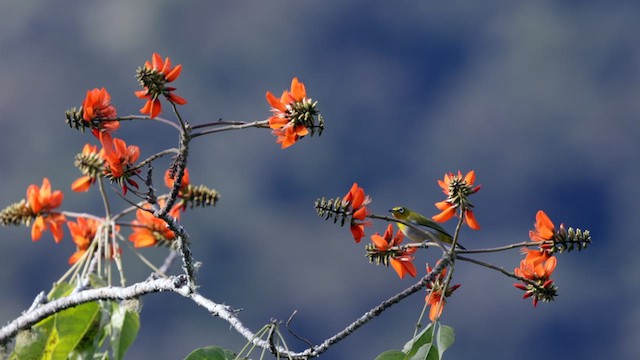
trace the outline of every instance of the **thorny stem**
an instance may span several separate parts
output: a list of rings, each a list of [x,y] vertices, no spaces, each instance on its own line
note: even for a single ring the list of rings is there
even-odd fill
[[[169,228],[175,233],[178,243],[179,251],[182,258],[183,266],[191,291],[195,291],[196,286],[195,267],[190,245],[189,235],[183,227],[179,225],[175,219],[168,215],[168,213],[175,203],[180,191],[189,153],[189,143],[192,138],[188,124],[184,122],[175,105],[171,102],[173,109],[180,121],[182,128],[180,132],[180,144],[176,161],[176,171],[174,184],[168,199],[163,207],[159,208],[157,204],[152,203],[154,210],[154,216],[163,220],[167,223]],[[151,181],[151,177],[149,176],[147,185],[149,190],[149,203],[157,201],[156,200]]]
[[[101,300],[132,299],[152,292],[165,291],[174,292],[188,298],[209,311],[212,315],[217,316],[228,322],[236,331],[256,346],[266,349],[274,346],[267,341],[260,339],[243,325],[229,306],[218,304],[200,295],[192,288],[187,288],[183,285],[188,285],[188,278],[184,275],[176,277],[171,277],[167,279],[156,279],[138,283],[125,288],[112,287],[84,290],[67,297],[55,300],[49,303],[36,307],[31,311],[25,313],[4,327],[0,329],[0,345],[5,344],[21,329],[25,329],[51,315],[73,306],[92,301]],[[334,344],[342,340],[390,307],[423,288],[446,268],[450,264],[451,258],[445,253],[441,260],[430,273],[426,275],[415,284],[379,304],[342,330],[319,345],[310,347],[302,352],[295,353],[276,345],[277,356],[284,355],[292,359],[308,359],[319,356]]]
[[[424,288],[426,284],[435,279],[449,264],[451,260],[447,254],[444,254],[440,261],[429,274],[426,275],[413,285],[399,293],[386,300],[363,315],[344,329],[333,336],[327,339],[322,344],[309,348],[301,353],[287,354],[296,359],[307,359],[318,356],[324,352],[332,345],[342,340],[362,326],[376,317],[384,311],[405,298]]]
[[[128,201],[132,206],[129,207],[123,210],[119,213],[112,216],[112,220],[115,221],[121,217],[137,210],[138,209],[143,209],[143,203],[140,203],[136,204],[129,201]],[[166,199],[170,196],[168,195],[160,195],[162,196],[157,196],[157,199]],[[127,224],[119,223],[119,225],[123,225],[128,226],[131,224]],[[126,202],[126,200],[128,199],[124,198]]]

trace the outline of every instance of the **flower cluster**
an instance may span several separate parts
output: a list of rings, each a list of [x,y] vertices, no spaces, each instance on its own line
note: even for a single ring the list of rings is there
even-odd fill
[[[117,119],[117,110],[111,103],[111,96],[105,88],[88,90],[80,109],[73,108],[65,112],[66,118],[66,122],[73,128],[83,130],[88,127],[96,137],[100,138],[103,134],[108,134],[118,129],[120,125]]]
[[[122,187],[124,195],[126,193],[129,185],[138,188],[138,184],[130,178],[139,172],[134,165],[138,159],[140,154],[140,150],[138,146],[132,145],[127,145],[125,140],[105,136],[101,138],[103,147],[98,151],[97,147],[86,143],[81,153],[77,155],[74,164],[79,169],[83,175],[74,181],[71,186],[72,190],[76,192],[86,192],[96,181],[98,177],[103,176],[118,184]]]
[[[77,179],[71,184],[71,189],[76,192],[85,192],[89,190],[90,186],[94,184],[98,176],[102,174],[104,170],[104,149],[98,150],[96,145],[85,144],[81,153],[76,156],[74,164],[84,175]]]
[[[86,97],[82,105],[83,113],[83,118],[86,122],[91,124],[94,129],[94,135],[97,135],[96,131],[111,132],[117,130],[121,124],[117,120],[103,121],[99,121],[103,119],[112,119],[117,117],[117,112],[115,107],[111,103],[111,97],[105,88],[97,89],[87,91]]]
[[[441,273],[437,275],[435,279],[427,284],[427,289],[428,293],[425,298],[425,302],[430,306],[429,317],[431,321],[434,321],[442,315],[446,301],[446,297],[451,296],[453,292],[462,285],[458,284],[451,286],[447,286],[446,290],[444,289],[445,285],[445,277],[448,269],[444,268]],[[433,270],[427,263],[426,268],[427,273],[431,273]]]
[[[120,128],[120,120],[142,119],[142,116],[119,117],[116,108],[111,102],[111,96],[105,88],[96,88],[87,91],[80,107],[71,109],[66,112],[67,123],[73,128],[83,131],[88,128],[99,141],[101,147],[87,143],[80,154],[76,155],[74,164],[83,174],[70,185],[74,192],[86,192],[101,178],[106,178],[122,187],[125,196],[129,188],[139,188],[135,178],[139,176],[141,164],[137,164],[140,154],[139,146],[129,145],[122,139],[114,137],[113,133]],[[33,241],[40,239],[44,231],[51,231],[56,242],[60,242],[63,237],[63,224],[66,223],[76,248],[75,253],[68,259],[71,265],[88,258],[87,253],[95,254],[99,251],[106,257],[111,257],[119,252],[116,240],[120,238],[119,229],[113,221],[76,215],[68,212],[58,212],[54,210],[62,204],[63,195],[59,190],[53,191],[48,179],[44,178],[41,186],[29,185],[26,198],[0,211],[0,225],[32,225],[31,234]],[[147,99],[141,112],[153,118],[162,112],[161,96],[174,105],[186,104],[186,100],[174,93],[176,89],[167,85],[179,77],[183,65],[174,66],[169,58],[164,59],[155,52],[137,72],[137,79],[144,89],[135,93],[138,98]],[[157,244],[167,244],[172,242],[176,236],[162,219],[155,218],[151,212],[140,210],[136,212],[136,220],[131,223],[134,228],[130,238],[135,247],[145,247]],[[218,192],[203,185],[195,186],[190,183],[189,171],[185,168],[178,193],[177,202],[170,212],[171,217],[178,218],[187,207],[214,206],[219,197]],[[308,102],[302,83],[295,87],[302,86],[302,93],[299,89],[294,91],[297,101],[290,104],[292,117],[303,119],[306,115],[294,114],[302,109],[301,104]],[[164,181],[171,189],[175,181],[175,165],[173,170],[167,171]],[[128,209],[118,214],[108,214],[109,218],[116,219],[133,210]],[[163,155],[159,152],[142,162],[146,164]],[[157,196],[159,203],[166,201],[168,195]],[[65,215],[76,217],[75,221],[67,221]],[[183,126],[181,131],[189,131]]]
[[[180,211],[184,212],[189,205],[189,208],[200,207],[215,206],[219,198],[219,194],[216,190],[211,189],[204,185],[194,185],[190,183],[189,172],[187,168],[185,168],[178,195],[178,200],[169,213],[173,218],[180,218]],[[176,174],[170,167],[165,173],[164,181],[166,186],[173,189]]]
[[[315,208],[319,216],[326,219],[324,220],[333,219],[334,223],[340,221],[340,225],[344,226],[347,221],[349,222],[352,235],[356,243],[359,243],[365,235],[364,227],[372,225],[370,221],[365,220],[370,213],[367,206],[372,200],[357,183],[354,183],[345,196],[341,198],[328,199],[322,198],[316,200],[315,204]]]
[[[142,209],[138,209],[136,212],[136,220],[132,221],[133,227],[133,233],[129,236],[129,240],[134,243],[135,248],[149,247],[157,244],[168,245],[176,239],[175,233],[167,227],[169,226],[165,221],[154,216],[150,210],[151,206],[148,204]],[[161,201],[159,205],[164,205]]]
[[[473,206],[468,199],[469,196],[477,192],[481,186],[474,186],[475,178],[475,173],[472,169],[463,177],[459,170],[457,176],[452,173],[445,174],[443,180],[438,180],[439,185],[447,197],[446,200],[434,204],[442,212],[432,217],[435,222],[445,222],[452,218],[456,213],[458,209],[462,212],[466,224],[472,229],[479,230],[480,226],[475,218],[472,210]]]
[[[69,259],[69,264],[74,264],[82,258],[89,248],[94,239],[98,233],[98,229],[102,223],[101,221],[90,218],[79,217],[75,222],[69,221],[67,224],[73,241],[76,245],[76,251]]]
[[[0,224],[5,225],[15,225],[24,224],[28,226],[33,222],[31,232],[32,241],[38,241],[41,237],[43,232],[47,230],[52,232],[55,242],[59,243],[64,236],[62,226],[66,220],[65,215],[54,210],[62,204],[64,194],[59,190],[52,191],[51,185],[49,179],[44,177],[41,186],[33,184],[28,187],[26,193],[26,198],[7,207],[0,212]]]
[[[520,266],[514,270],[515,275],[527,280],[525,282],[513,284],[516,287],[525,291],[523,298],[533,297],[533,305],[536,306],[539,300],[547,302],[552,301],[557,294],[557,288],[550,278],[557,265],[557,259],[547,251],[543,250],[529,250],[525,249],[526,257],[520,262]]]
[[[551,253],[570,251],[576,248],[580,251],[588,246],[591,242],[590,232],[587,230],[583,231],[579,229],[567,228],[562,223],[558,230],[553,223],[543,210],[539,210],[536,215],[536,221],[534,225],[534,230],[529,231],[529,236],[532,241],[540,243],[540,248]]]
[[[351,214],[350,229],[356,243],[359,243],[365,234],[364,227],[372,224],[368,221],[364,221],[369,212],[366,206],[371,202],[370,197],[365,194],[364,190],[355,183],[354,183],[348,193],[342,198],[342,207],[348,210],[346,211]]]
[[[280,98],[275,97],[269,90],[266,94],[267,101],[271,105],[273,114],[268,120],[269,125],[277,139],[283,149],[295,144],[299,139],[309,134],[313,135],[317,128],[320,136],[324,127],[324,122],[322,117],[317,110],[317,103],[306,97],[306,89],[303,83],[299,81],[297,77],[294,77],[291,83],[291,91],[284,90]]]
[[[35,219],[32,227],[31,236],[33,241],[39,240],[43,232],[48,229],[52,232],[55,242],[59,243],[63,237],[62,225],[66,220],[65,216],[61,213],[53,212],[53,210],[61,205],[64,197],[63,193],[59,190],[52,191],[48,178],[44,178],[41,187],[33,184],[28,187],[26,195],[28,207],[31,212],[31,216]]]
[[[367,245],[365,249],[370,262],[374,262],[377,264],[383,264],[387,266],[391,265],[401,279],[407,274],[413,277],[417,276],[417,271],[413,263],[414,258],[412,254],[418,250],[414,247],[412,248],[400,247],[404,237],[403,232],[399,232],[394,236],[393,231],[393,227],[390,223],[382,237],[377,233],[371,236],[372,244]]]
[[[134,163],[138,160],[140,153],[139,147],[134,145],[127,145],[124,140],[117,138],[113,138],[111,142],[103,142],[103,147],[104,153],[103,158],[105,162],[104,175],[111,180],[119,184],[122,188],[125,195],[128,188],[127,184],[131,185],[138,189],[138,184],[133,180],[129,178],[140,171],[134,169]]]
[[[146,61],[144,66],[139,68],[137,71],[136,77],[144,89],[134,93],[139,98],[146,99],[146,104],[139,110],[143,114],[148,114],[152,118],[157,117],[162,111],[162,106],[159,97],[164,96],[171,104],[183,105],[187,103],[185,99],[177,95],[173,92],[176,88],[166,86],[166,84],[172,82],[178,78],[182,69],[182,65],[172,66],[169,56],[163,61],[161,56],[157,53],[153,53],[151,61]]]

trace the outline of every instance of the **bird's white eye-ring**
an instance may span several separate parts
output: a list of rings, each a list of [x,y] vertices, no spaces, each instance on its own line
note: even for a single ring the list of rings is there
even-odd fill
[[[404,212],[404,208],[399,208],[398,211],[398,213],[403,214]]]

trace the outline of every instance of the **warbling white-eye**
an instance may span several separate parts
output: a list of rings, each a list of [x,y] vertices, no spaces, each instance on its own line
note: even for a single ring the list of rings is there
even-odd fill
[[[444,243],[451,244],[453,239],[451,235],[442,227],[432,220],[424,216],[405,207],[397,206],[389,210],[394,218],[408,222],[409,222],[423,228],[430,233],[436,238]],[[411,241],[420,243],[429,240],[433,240],[431,237],[404,224],[400,223],[396,223],[400,231]],[[459,244],[456,245],[462,249],[466,249]]]

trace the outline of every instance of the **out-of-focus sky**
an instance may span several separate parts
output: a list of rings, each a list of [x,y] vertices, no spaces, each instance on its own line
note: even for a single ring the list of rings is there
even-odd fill
[[[594,243],[587,251],[560,255],[554,277],[561,293],[555,302],[533,308],[509,279],[493,271],[459,262],[453,280],[463,286],[450,298],[441,321],[455,328],[457,339],[447,358],[538,359],[639,358],[639,247],[633,225],[640,214],[639,168],[640,102],[640,4],[636,1],[416,1],[406,2],[320,1],[76,1],[5,1],[0,14],[0,200],[2,208],[23,198],[28,185],[49,177],[55,189],[65,190],[64,210],[102,213],[96,192],[76,195],[68,187],[79,176],[72,159],[92,137],[69,129],[64,123],[64,110],[81,104],[88,89],[106,86],[120,115],[136,113],[143,103],[132,95],[138,88],[134,71],[155,51],[185,66],[175,86],[190,103],[180,108],[192,124],[222,119],[252,121],[269,117],[266,90],[279,94],[298,75],[326,118],[326,132],[320,137],[307,138],[282,151],[268,131],[252,129],[194,140],[189,164],[192,183],[204,183],[220,191],[222,197],[217,208],[188,211],[182,223],[192,235],[194,256],[203,264],[198,275],[202,294],[239,309],[242,322],[256,330],[273,318],[285,320],[298,309],[293,328],[299,334],[318,344],[391,295],[413,283],[411,279],[399,280],[392,270],[366,263],[362,245],[354,245],[348,230],[318,219],[312,206],[315,198],[342,196],[356,180],[374,198],[370,208],[379,215],[398,203],[431,215],[437,211],[433,204],[444,197],[435,182],[446,172],[475,169],[482,190],[473,197],[482,231],[463,230],[461,241],[469,248],[494,246],[526,240],[537,210],[543,208],[556,223],[591,230]],[[156,294],[143,298],[141,335],[128,353],[130,358],[182,358],[196,347],[216,344],[239,351],[245,342],[223,322],[173,294]],[[75,249],[69,235],[57,246],[49,234],[32,244],[28,228],[1,228],[0,239],[0,323],[6,323],[28,307],[38,291],[46,290],[65,272],[67,259]],[[411,335],[425,295],[416,294],[329,350],[322,359],[372,359],[383,350],[400,348]],[[175,144],[176,136],[169,127],[149,122],[123,123],[117,135],[141,147],[142,158]],[[478,257],[512,271],[522,257],[515,251]],[[125,267],[129,283],[144,278],[149,271],[125,250]],[[436,253],[419,253],[416,262],[419,269],[436,259]],[[160,262],[165,250],[148,249],[143,254]],[[387,224],[377,222],[368,232],[383,231]],[[306,346],[290,339],[289,346],[300,350]],[[127,207],[113,196],[114,208]],[[166,161],[155,168],[159,176]]]

